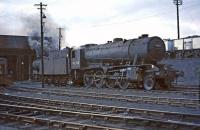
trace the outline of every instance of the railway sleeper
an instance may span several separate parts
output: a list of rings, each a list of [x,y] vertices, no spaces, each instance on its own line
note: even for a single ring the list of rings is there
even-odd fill
[[[146,99],[148,100],[144,100],[144,102],[149,103],[153,103],[157,102],[153,99]]]
[[[185,106],[180,102],[170,102],[169,105],[177,107],[180,107]]]
[[[188,103],[186,103],[182,106],[190,108],[199,109],[200,108],[200,104]]]
[[[123,113],[129,113],[129,109],[123,110],[125,109],[115,108],[113,107],[111,111],[113,113],[118,113],[116,114]]]

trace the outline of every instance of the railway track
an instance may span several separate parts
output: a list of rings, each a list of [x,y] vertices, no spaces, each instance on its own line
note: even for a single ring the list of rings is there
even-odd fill
[[[199,87],[197,86],[184,86],[178,85],[173,87],[169,90],[173,91],[177,91],[188,92],[193,92],[196,93],[194,92],[198,93],[199,91]]]
[[[56,127],[60,129],[64,129],[77,130],[123,130],[121,129],[108,127],[97,125],[93,125],[81,123],[75,123],[75,121],[70,121],[69,118],[70,118],[70,114],[75,114],[74,115],[79,113],[72,113],[65,111],[63,114],[69,115],[69,117],[64,119],[60,117],[60,119],[51,119],[49,118],[52,118],[52,114],[56,118],[56,115],[54,114],[61,115],[60,111],[48,109],[44,109],[31,107],[21,106],[16,105],[0,104],[0,113],[1,117],[0,118],[4,120],[17,121],[18,121],[35,124],[44,125],[50,127]],[[64,121],[68,119],[69,121]]]
[[[56,100],[40,99],[8,95],[1,94],[0,107],[0,114],[2,119],[9,119],[25,121],[33,123],[40,123],[49,124],[53,126],[56,125],[62,128],[64,127],[68,127],[89,129],[105,129],[109,130],[118,128],[129,129],[136,128],[144,126],[146,127],[157,128],[186,129],[200,129],[200,124],[199,119],[200,115],[194,115],[187,113],[178,113],[163,111],[157,111],[141,109],[127,108],[122,107],[106,106],[102,105],[73,102],[60,101]],[[95,121],[98,125],[94,125]],[[116,127],[116,123],[118,126],[120,127]],[[78,122],[79,123],[73,123]]]
[[[149,91],[140,89],[131,89],[121,90],[124,91],[130,91],[134,93],[134,92],[142,94],[146,93],[151,94],[174,94],[185,95],[189,95],[198,96],[199,92],[199,88],[197,87],[192,87],[194,86],[188,87],[175,86],[173,87],[169,89],[171,90],[153,90]],[[27,85],[35,85],[33,86],[37,88],[39,84],[40,85],[42,84],[39,82],[23,82],[25,83],[21,82],[23,83],[20,82],[20,84],[14,86],[18,86],[22,84]],[[119,92],[120,90],[116,88],[117,89],[113,88],[112,91],[115,92]],[[71,88],[71,85],[67,85],[67,87],[65,86],[59,86],[60,87],[67,88]],[[75,88],[78,90],[79,90],[79,86],[72,86]],[[55,88],[59,87],[57,86],[56,85],[53,89],[58,90]],[[102,88],[104,89],[111,90],[108,88],[109,89],[105,88]],[[94,88],[94,89],[98,89],[99,90],[98,88]],[[85,87],[81,87],[81,89],[83,88]]]
[[[178,107],[182,107],[199,109],[200,108],[199,99],[177,98],[166,97],[156,96],[155,95],[153,96],[135,95],[130,95],[114,94],[89,92],[65,90],[61,90],[55,89],[51,90],[44,88],[39,88],[21,87],[17,87],[13,88],[9,88],[10,90],[26,92],[32,92],[37,93],[54,95],[61,96],[75,96],[87,98],[101,99],[112,100],[125,101],[135,103],[146,103],[151,104],[166,105]]]

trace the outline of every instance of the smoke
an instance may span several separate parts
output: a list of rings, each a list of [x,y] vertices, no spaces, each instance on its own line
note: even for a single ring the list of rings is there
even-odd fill
[[[26,33],[29,37],[28,39],[30,47],[36,51],[37,57],[40,57],[41,55],[41,44],[40,39],[41,35],[40,30],[41,32],[40,18],[38,14],[34,14],[36,15],[28,16],[24,16],[24,15],[20,18],[23,24],[23,28]],[[47,15],[45,19],[43,19],[44,24],[43,22],[44,39],[43,44],[44,42],[44,55],[47,56],[50,50],[54,50],[58,49],[58,26],[48,14]]]

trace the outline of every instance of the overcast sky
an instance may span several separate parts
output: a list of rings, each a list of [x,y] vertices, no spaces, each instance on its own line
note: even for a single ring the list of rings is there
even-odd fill
[[[73,46],[77,46],[82,45],[88,43],[95,43],[99,44],[104,43],[109,40],[111,40],[115,37],[120,37],[128,39],[135,38],[142,34],[148,34],[151,36],[159,36],[163,38],[177,38],[176,19],[176,8],[172,0],[0,0],[0,34],[21,35],[28,35],[31,29],[31,26],[27,26],[27,22],[24,22],[24,18],[35,18],[39,26],[39,10],[33,4],[39,4],[40,1],[47,5],[45,12],[47,15],[46,23],[55,23],[51,24],[55,31],[58,27],[65,28],[65,43],[63,47],[66,45]],[[181,37],[192,35],[200,35],[200,0],[183,0],[183,4],[180,8],[180,33]]]

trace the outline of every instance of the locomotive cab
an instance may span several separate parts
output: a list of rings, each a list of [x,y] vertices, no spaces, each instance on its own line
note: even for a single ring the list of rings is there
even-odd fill
[[[84,58],[85,60],[84,55],[84,50],[82,48],[78,48],[76,49],[72,49],[71,52],[71,58],[70,56],[71,62],[71,70],[72,82],[78,85],[82,85],[83,83],[83,70],[82,70],[85,65],[86,64]]]
[[[73,70],[80,69],[85,66],[84,57],[84,50],[80,48],[76,49],[72,49],[71,54],[71,69]]]

